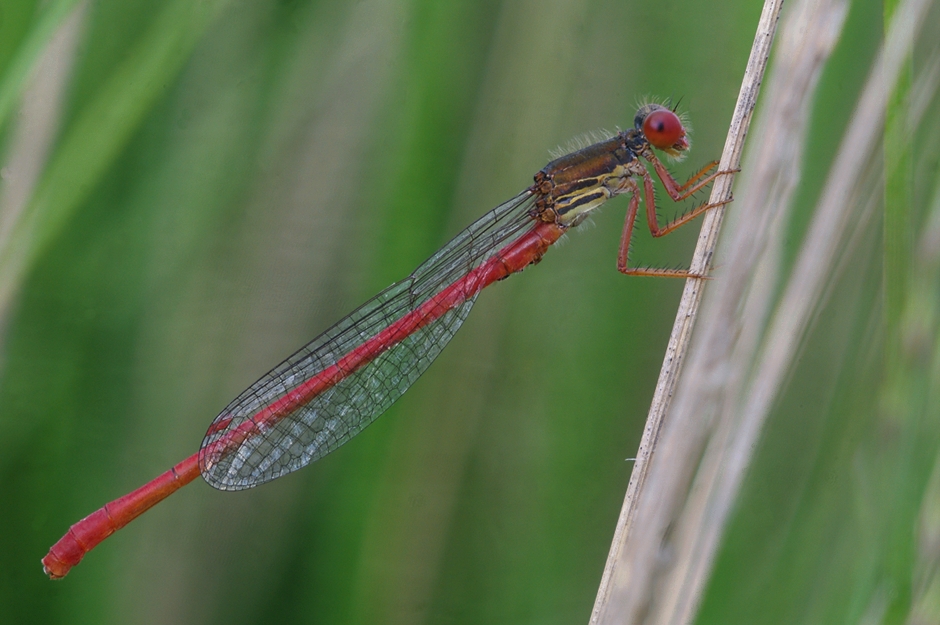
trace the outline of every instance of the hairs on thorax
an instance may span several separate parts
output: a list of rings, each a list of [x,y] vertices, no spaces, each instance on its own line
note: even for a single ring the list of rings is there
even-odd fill
[[[590,131],[582,133],[574,137],[563,144],[549,150],[549,154],[553,160],[582,149],[591,145],[610,139],[620,131],[619,126],[614,133],[604,129]]]

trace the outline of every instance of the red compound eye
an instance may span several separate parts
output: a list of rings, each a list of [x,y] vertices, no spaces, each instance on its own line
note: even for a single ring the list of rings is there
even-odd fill
[[[685,130],[678,116],[668,109],[660,109],[649,114],[643,122],[642,130],[650,144],[661,150],[668,150],[673,148],[684,149],[677,145],[685,136]]]

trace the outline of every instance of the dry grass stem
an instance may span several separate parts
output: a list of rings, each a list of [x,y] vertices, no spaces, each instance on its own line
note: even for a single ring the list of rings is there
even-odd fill
[[[592,613],[591,623],[617,621],[620,610],[611,606],[621,603],[613,597],[622,594],[622,582],[624,549],[631,535],[639,499],[647,481],[652,457],[657,445],[664,419],[681,370],[702,296],[705,280],[688,279],[684,289],[640,445],[636,455],[634,467]],[[719,165],[719,170],[735,169],[740,166],[744,143],[769,57],[783,0],[767,0],[764,5]],[[705,274],[716,249],[725,207],[719,207],[708,212],[705,216],[690,268],[693,272]],[[730,175],[717,179],[708,202],[718,202],[730,198],[732,182]]]
[[[831,273],[859,221],[852,216],[863,173],[877,147],[884,118],[885,95],[890,92],[930,1],[906,0],[895,15],[885,47],[869,79],[838,154],[797,262],[777,308],[770,310],[776,290],[779,245],[776,234],[785,220],[796,183],[810,106],[818,76],[841,31],[847,7],[843,0],[807,0],[795,5],[783,29],[776,68],[768,89],[766,108],[755,149],[745,168],[749,178],[735,205],[737,222],[724,270],[703,310],[702,332],[697,337],[669,419],[663,427],[655,452],[658,460],[650,466],[643,488],[624,504],[636,516],[612,549],[603,589],[605,603],[595,607],[596,622],[686,623],[693,620],[730,512],[764,422],[831,280]],[[682,311],[677,326],[689,324]],[[676,366],[667,360],[664,370]]]

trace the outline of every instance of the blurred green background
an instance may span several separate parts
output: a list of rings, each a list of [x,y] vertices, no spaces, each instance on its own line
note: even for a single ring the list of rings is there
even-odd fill
[[[533,268],[487,290],[449,348],[404,398],[354,441],[309,468],[247,493],[221,494],[199,481],[161,504],[97,548],[61,583],[45,579],[38,561],[73,522],[195,452],[212,417],[246,386],[372,294],[410,271],[476,217],[525,188],[556,147],[585,132],[629,126],[643,97],[681,98],[693,125],[693,152],[674,169],[680,179],[720,153],[760,10],[759,2],[511,1],[102,0],[90,3],[7,0],[0,4],[0,138],[4,192],[25,179],[17,158],[38,152],[39,171],[18,219],[0,221],[0,313],[0,623],[573,623],[589,617],[680,293],[681,282],[621,277],[614,267],[625,201],[617,199]],[[834,455],[854,406],[839,406],[820,372],[836,374],[853,339],[846,334],[815,343],[807,369],[793,378],[813,381],[780,410],[800,417],[773,427],[731,531],[740,540],[723,553],[702,617],[709,622],[797,622],[813,589],[800,582],[838,523],[814,514],[845,457]],[[882,34],[880,2],[853,2],[841,43],[822,78],[794,233],[803,228]],[[69,15],[75,39],[56,60],[67,77],[60,109],[43,118],[45,126],[23,130],[22,86],[60,16]],[[654,243],[645,232],[635,244],[635,260],[663,267],[687,264],[698,228],[694,226]],[[861,291],[877,299],[877,271],[855,273]],[[863,335],[871,330],[833,314],[832,325]],[[839,594],[832,614],[853,613]]]

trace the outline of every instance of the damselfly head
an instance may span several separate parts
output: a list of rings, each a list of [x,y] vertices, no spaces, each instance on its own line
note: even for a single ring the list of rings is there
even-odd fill
[[[659,104],[651,103],[643,106],[639,109],[634,121],[636,130],[642,133],[650,144],[654,147],[673,157],[681,157],[683,152],[689,149],[690,145],[687,135],[687,131],[680,117],[673,111],[666,107]]]

